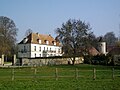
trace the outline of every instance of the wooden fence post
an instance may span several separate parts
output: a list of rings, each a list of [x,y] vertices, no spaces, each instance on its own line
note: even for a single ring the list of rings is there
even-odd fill
[[[112,77],[113,81],[115,77],[114,74],[114,68],[112,68]]]
[[[94,67],[93,72],[93,80],[97,79],[96,78],[96,69]]]
[[[56,67],[55,72],[55,77],[57,81],[58,79],[58,71]]]
[[[75,72],[75,78],[77,81],[78,77],[78,69],[76,67]]]
[[[12,82],[14,79],[14,67],[12,70]]]
[[[35,65],[34,72],[34,78],[36,78],[37,70],[36,66]]]

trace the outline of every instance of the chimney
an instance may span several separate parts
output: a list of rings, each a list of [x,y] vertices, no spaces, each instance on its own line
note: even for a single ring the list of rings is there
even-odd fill
[[[36,34],[38,35],[40,33],[37,32]]]
[[[39,33],[38,32],[36,33],[39,38]]]

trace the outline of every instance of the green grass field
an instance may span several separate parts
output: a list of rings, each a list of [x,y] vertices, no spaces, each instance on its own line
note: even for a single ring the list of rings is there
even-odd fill
[[[114,80],[112,78],[112,69],[113,67],[111,66],[89,65],[82,64],[78,65],[73,65],[75,66],[69,65],[63,65],[53,66],[49,66],[35,67],[37,68],[32,67],[14,68],[0,68],[0,90],[120,90],[120,66],[114,66]],[[94,81],[93,78],[93,68],[96,68],[96,78]],[[76,77],[76,67],[77,69],[77,80]],[[58,74],[57,72],[57,77],[56,76],[56,67]],[[14,75],[14,80],[12,80],[12,79]],[[57,81],[56,78],[58,79]]]

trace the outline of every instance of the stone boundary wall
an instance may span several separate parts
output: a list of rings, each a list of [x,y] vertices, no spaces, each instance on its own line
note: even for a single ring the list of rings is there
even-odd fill
[[[50,65],[57,65],[64,64],[68,64],[68,61],[71,65],[72,63],[72,59],[74,58],[56,58],[52,57],[54,58],[24,58],[18,59],[16,64],[19,65],[21,65],[25,66],[23,65],[31,66],[36,65],[37,66]],[[82,57],[76,57],[75,62],[75,64],[79,64],[84,62],[84,58]]]

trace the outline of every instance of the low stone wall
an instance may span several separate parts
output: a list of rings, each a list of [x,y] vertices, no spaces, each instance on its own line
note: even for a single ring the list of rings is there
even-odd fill
[[[19,65],[26,65],[31,66],[36,65],[37,66],[50,65],[57,65],[64,64],[68,64],[68,61],[71,65],[72,63],[73,58],[29,58],[31,59],[25,58],[21,58],[23,59],[18,59],[17,64]],[[84,62],[84,61],[83,57],[76,57],[75,62],[75,64],[79,64]],[[21,61],[21,64],[20,63]]]

